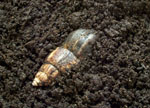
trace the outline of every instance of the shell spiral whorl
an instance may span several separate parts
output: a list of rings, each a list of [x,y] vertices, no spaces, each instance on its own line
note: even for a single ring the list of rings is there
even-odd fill
[[[45,60],[45,62],[40,68],[34,79],[33,83],[31,84],[34,86],[44,86],[50,85],[53,80],[61,73],[59,72],[64,72],[74,66],[78,64],[82,56],[83,57],[88,51],[89,53],[91,45],[95,42],[97,35],[96,37],[96,32],[93,30],[83,29],[79,29],[75,31],[71,33],[70,33],[68,37],[64,43],[61,47],[57,47],[54,51],[49,54]]]
[[[97,37],[96,36],[96,31],[92,30],[84,29],[79,29],[69,34],[68,38],[66,40],[63,45],[63,47],[71,51],[71,53],[72,51],[74,55],[79,58],[84,55],[92,49],[90,48],[91,46],[95,41]]]

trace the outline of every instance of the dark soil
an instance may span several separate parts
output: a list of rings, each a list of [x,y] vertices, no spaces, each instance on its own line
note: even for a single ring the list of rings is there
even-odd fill
[[[72,0],[1,0],[0,3],[0,107],[3,108],[150,108],[150,4],[149,0]],[[31,84],[39,68],[42,64],[46,56],[54,49],[62,44],[70,32],[71,32],[79,28],[95,29],[98,33],[99,37],[94,45],[91,53],[78,67],[74,68],[69,72],[58,77],[52,86],[44,87],[33,87]]]

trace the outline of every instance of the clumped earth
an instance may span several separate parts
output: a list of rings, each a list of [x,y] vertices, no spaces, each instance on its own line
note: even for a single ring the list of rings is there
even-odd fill
[[[0,107],[3,108],[150,108],[150,4],[149,0],[109,0],[111,1],[105,0],[1,0],[0,3]],[[62,44],[70,32],[71,32],[79,28],[95,29],[98,33],[99,38],[97,39],[96,43],[93,47],[92,51],[85,60],[80,63],[77,67],[75,67],[70,71],[63,74],[59,77],[56,80],[51,86],[45,87],[33,87],[31,84],[34,77],[45,58],[51,51]]]

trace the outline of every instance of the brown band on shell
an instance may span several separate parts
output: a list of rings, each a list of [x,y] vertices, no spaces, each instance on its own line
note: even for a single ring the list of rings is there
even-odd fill
[[[56,68],[63,72],[64,72],[68,69],[69,69],[74,65],[78,63],[79,61],[74,55],[73,53],[66,49],[61,47],[57,47],[59,48],[55,48],[57,49],[55,50],[49,55],[48,56],[45,61],[52,64],[52,65],[56,66]]]
[[[54,51],[49,54],[45,60],[45,62],[41,67],[36,75],[34,80],[32,84],[34,86],[36,86],[49,85],[52,81],[54,79],[59,75],[59,72],[64,72],[74,66],[78,64],[81,59],[81,58],[85,57],[86,53],[87,55],[90,50],[91,46],[95,41],[97,36],[96,37],[96,32],[93,30],[83,29],[79,29],[75,31],[71,33],[70,33],[64,44],[63,43],[62,47],[57,47]]]
[[[46,73],[48,77],[55,72],[59,70],[55,69],[57,68],[55,67],[51,64],[50,64],[44,63],[46,64],[43,64],[39,70],[39,71],[44,72]]]
[[[39,70],[35,77],[36,80],[39,80],[38,85],[39,86],[45,85],[45,86],[50,84],[54,78],[55,79],[59,74],[59,72],[53,65],[49,64],[43,64]]]

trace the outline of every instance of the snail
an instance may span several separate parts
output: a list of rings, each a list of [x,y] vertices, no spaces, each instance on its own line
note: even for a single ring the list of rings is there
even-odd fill
[[[62,46],[58,47],[53,51],[49,54],[45,60],[45,63],[41,66],[39,70],[35,76],[35,77],[32,83],[33,86],[46,86],[51,84],[53,80],[55,80],[59,74],[65,72],[70,69],[74,66],[78,64],[83,57],[92,49],[90,48],[95,41],[97,36],[96,37],[96,32],[95,30],[83,29],[79,29],[70,33],[68,37],[64,43],[63,42]]]

